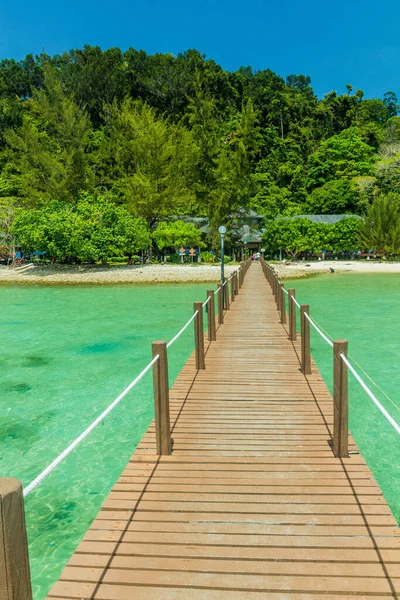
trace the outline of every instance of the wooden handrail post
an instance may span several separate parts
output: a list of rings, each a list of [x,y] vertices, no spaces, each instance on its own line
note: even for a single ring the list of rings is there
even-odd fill
[[[347,366],[340,357],[340,353],[347,357],[348,349],[348,340],[335,340],[333,344],[334,395],[333,393],[334,405],[333,452],[336,457],[349,457],[348,448],[348,370]]]
[[[310,325],[308,320],[305,316],[305,314],[309,315],[309,305],[303,304],[300,307],[301,331],[301,372],[304,374],[311,374],[311,364],[310,341]]]
[[[281,322],[282,324],[286,324],[286,305],[285,294],[284,290],[285,288],[284,284],[281,284]]]
[[[32,590],[31,586],[27,538],[23,494],[21,483],[15,478],[0,478],[0,485],[0,596],[1,600],[32,600]]]
[[[235,300],[235,293],[234,286],[235,288],[234,281],[234,272],[230,280],[231,284],[231,302],[232,304]]]
[[[153,366],[153,377],[154,399],[155,419],[157,455],[167,455],[171,454],[171,441],[170,422],[169,399],[168,364],[166,341],[154,341],[152,344],[152,354],[153,358],[159,354],[159,359]]]
[[[208,309],[208,341],[216,341],[216,335],[215,312],[215,299],[213,290],[207,290],[207,298],[209,298],[208,305],[207,303]]]
[[[223,289],[221,284],[218,284],[218,295],[217,293],[218,299],[218,325],[222,325],[224,321],[223,308]]]
[[[229,310],[230,306],[229,299],[229,283],[227,278],[225,276],[224,281],[225,285],[223,286],[224,298],[224,306],[225,310]]]
[[[289,309],[289,338],[291,341],[295,341],[297,337],[296,326],[296,306],[294,301],[295,295],[295,289],[291,288],[292,289],[288,289]]]
[[[234,274],[234,285],[235,295],[238,295],[239,291],[238,284],[238,271],[236,270]]]
[[[196,369],[198,370],[205,369],[204,337],[203,324],[203,307],[201,302],[194,302],[194,312],[198,311],[194,321],[194,329],[195,349],[195,353]]]

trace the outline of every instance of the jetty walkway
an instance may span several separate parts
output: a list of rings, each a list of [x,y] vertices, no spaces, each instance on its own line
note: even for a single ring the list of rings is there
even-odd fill
[[[331,395],[313,362],[311,376],[300,372],[300,341],[290,342],[286,328],[281,324],[271,290],[259,264],[251,265],[239,294],[225,314],[225,323],[217,330],[217,340],[206,345],[206,369],[196,370],[195,357],[191,356],[170,391],[172,455],[157,456],[154,422],[149,428],[80,545],[47,598],[116,600],[167,599],[202,600],[260,598],[298,600],[325,598],[333,599],[396,598],[400,591],[400,531],[370,471],[350,436],[348,457],[336,458],[332,452],[333,426],[333,404]]]

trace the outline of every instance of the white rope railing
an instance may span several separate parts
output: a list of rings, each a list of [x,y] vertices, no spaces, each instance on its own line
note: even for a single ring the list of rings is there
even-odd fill
[[[333,344],[332,342],[321,330],[310,317],[307,313],[304,313],[304,315],[310,323],[312,326],[327,343],[333,348]]]
[[[157,361],[160,355],[156,355],[152,360],[131,383],[95,420],[88,428],[69,445],[66,449],[23,490],[23,496],[26,497],[75,449],[91,432],[119,403],[144,376]]]
[[[211,298],[210,295],[202,305],[204,309],[204,307],[206,307],[209,302]]]
[[[198,313],[198,311],[195,311],[191,318],[188,321],[182,328],[170,341],[167,345],[167,350],[170,346],[174,345],[173,344],[182,334],[192,322],[195,318]]]
[[[378,400],[362,379],[351,364],[343,353],[341,353],[340,357],[352,373],[367,394],[390,423],[400,435],[400,427]]]

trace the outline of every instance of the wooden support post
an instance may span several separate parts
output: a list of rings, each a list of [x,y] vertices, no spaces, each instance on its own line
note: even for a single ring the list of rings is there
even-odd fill
[[[301,372],[304,374],[311,374],[311,364],[310,341],[310,325],[308,320],[305,316],[305,314],[309,315],[309,305],[303,304],[300,307],[301,331]]]
[[[336,457],[349,457],[348,448],[348,370],[347,366],[340,357],[340,353],[347,357],[348,347],[348,340],[335,340],[333,344],[334,390],[334,418],[333,441],[333,452]]]
[[[289,338],[291,341],[295,341],[297,337],[296,326],[296,306],[294,301],[295,295],[295,289],[291,288],[292,289],[288,289],[289,309]]]
[[[216,341],[216,335],[215,312],[215,298],[213,290],[207,290],[207,298],[209,298],[208,305],[207,303],[208,309],[208,341]]]
[[[203,307],[201,302],[194,302],[194,312],[198,311],[194,321],[194,328],[195,350],[196,369],[198,370],[205,369],[204,337],[203,324]]]
[[[32,596],[25,517],[23,494],[21,483],[17,479],[9,478],[0,478],[0,596],[1,600],[32,600]]]
[[[230,280],[231,284],[231,302],[232,304],[235,300],[234,279],[234,274],[232,274],[232,276]]]
[[[284,288],[285,288],[284,284],[281,284],[281,322],[282,324],[286,324],[286,302]]]
[[[224,296],[224,306],[225,310],[229,310],[230,306],[229,299],[229,283],[227,278],[225,276],[224,281],[225,284],[223,288]]]
[[[238,295],[239,291],[238,282],[238,273],[237,269],[234,273],[234,291],[235,295]]]
[[[222,325],[224,321],[223,308],[223,289],[221,284],[218,284],[218,295],[217,293],[218,299],[218,325]]]
[[[154,407],[155,411],[155,422],[157,450],[157,455],[170,455],[172,449],[171,445],[170,422],[169,399],[168,364],[166,341],[154,341],[152,344],[152,354],[153,358],[158,354],[160,358],[153,366]]]

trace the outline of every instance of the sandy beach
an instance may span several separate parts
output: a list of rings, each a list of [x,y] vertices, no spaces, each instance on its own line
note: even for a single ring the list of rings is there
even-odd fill
[[[30,268],[24,271],[19,271],[5,267],[0,267],[0,283],[25,284],[67,285],[98,284],[139,284],[162,283],[183,283],[208,282],[216,284],[220,276],[220,265],[172,265],[154,264],[156,265],[107,267],[95,266],[74,266],[52,265]],[[237,269],[237,265],[225,265],[225,273],[228,277],[231,272]]]
[[[218,282],[220,274],[220,265],[168,265],[155,265],[102,267],[98,266],[77,266],[51,265],[32,268],[22,271],[0,267],[0,284],[14,284],[81,285],[92,284],[96,285],[170,283],[184,283],[209,282],[214,284]],[[400,273],[400,262],[374,262],[365,260],[363,261],[331,261],[280,263],[272,265],[282,279],[296,278],[330,272],[330,266],[337,272],[370,273]],[[224,267],[227,277],[238,266],[229,264]]]
[[[313,262],[301,261],[289,263],[278,263],[273,265],[280,278],[285,279],[304,277],[321,273],[329,273],[332,267],[335,272],[370,273],[400,273],[400,262],[379,262],[364,260],[336,261],[317,261]]]

